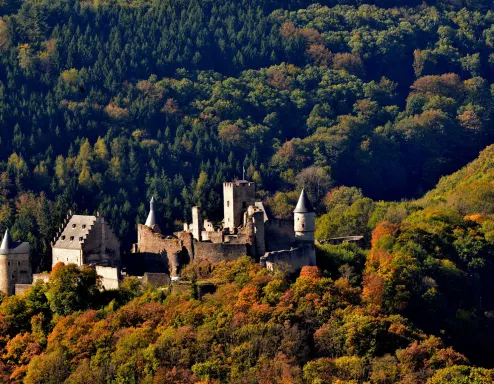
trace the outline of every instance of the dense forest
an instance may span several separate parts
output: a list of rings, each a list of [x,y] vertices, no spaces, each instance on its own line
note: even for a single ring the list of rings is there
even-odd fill
[[[494,379],[492,348],[494,337],[494,161],[494,131],[494,7],[491,0],[323,0],[316,4],[307,0],[0,0],[0,231],[10,228],[14,240],[30,241],[35,272],[51,267],[50,242],[68,211],[102,214],[109,220],[126,253],[136,238],[136,224],[145,221],[148,201],[154,194],[162,228],[169,233],[190,219],[190,207],[199,204],[210,219],[221,221],[221,182],[244,176],[256,182],[258,195],[273,216],[289,218],[301,188],[305,187],[318,212],[316,238],[364,234],[365,251],[349,244],[318,246],[318,268],[305,268],[299,276],[265,271],[248,259],[218,265],[194,264],[182,271],[182,286],[161,290],[141,286],[137,280],[127,279],[120,290],[102,292],[94,270],[57,265],[49,285],[38,283],[23,295],[0,299],[0,382],[66,383],[399,383],[492,383]],[[200,298],[199,286],[214,281],[218,291]]]
[[[297,189],[308,184],[311,199],[318,202],[334,186],[346,185],[358,188],[369,198],[391,200],[418,197],[433,187],[442,175],[455,172],[494,140],[491,84],[494,79],[494,14],[490,3],[444,1],[427,3],[382,1],[372,4],[331,1],[316,6],[302,1],[278,2],[274,0],[235,1],[80,1],[72,0],[20,1],[6,0],[0,3],[0,146],[1,195],[0,200],[0,230],[11,226],[14,238],[31,241],[38,271],[50,266],[50,240],[69,209],[79,213],[100,211],[111,223],[126,251],[134,240],[136,223],[145,219],[148,198],[155,194],[163,226],[170,232],[190,216],[191,205],[201,205],[208,217],[221,220],[221,182],[241,176],[244,167],[275,215],[288,216]],[[319,213],[325,213],[325,205],[320,203]]]
[[[3,298],[0,305],[0,382],[31,383],[162,383],[363,384],[488,384],[494,381],[494,362],[491,351],[494,340],[494,263],[492,257],[494,250],[494,146],[490,146],[473,162],[453,175],[442,178],[438,185],[421,199],[399,203],[374,202],[355,187],[333,188],[324,200],[326,213],[318,218],[318,231],[330,228],[334,220],[344,230],[371,232],[370,250],[364,250],[352,244],[318,246],[318,267],[305,267],[295,277],[280,268],[270,272],[248,258],[212,265],[205,262],[194,262],[181,270],[181,283],[162,289],[143,286],[136,278],[127,277],[118,290],[102,291],[95,269],[58,263],[53,270],[48,284],[39,281],[23,294]],[[204,295],[200,294],[202,284],[216,285],[216,292]]]

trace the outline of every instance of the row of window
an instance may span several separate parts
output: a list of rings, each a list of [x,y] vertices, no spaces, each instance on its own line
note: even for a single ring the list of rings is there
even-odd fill
[[[17,265],[20,266],[21,264],[20,260],[19,262],[18,260]],[[12,265],[11,264],[10,260],[8,263],[8,266]]]
[[[66,238],[66,236],[64,235],[60,237],[62,238],[60,239],[65,240]],[[73,241],[74,240],[74,236],[70,236],[70,241]],[[79,237],[79,241],[83,241],[83,237]]]
[[[72,224],[72,228],[76,228],[77,226],[77,224]],[[83,224],[82,227],[82,229],[85,229],[86,228],[86,224]]]

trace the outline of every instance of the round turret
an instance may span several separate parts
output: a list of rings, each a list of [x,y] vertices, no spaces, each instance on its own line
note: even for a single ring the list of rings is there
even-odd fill
[[[300,241],[314,242],[315,222],[315,213],[313,208],[306,194],[304,189],[302,189],[297,205],[294,211],[294,223],[295,239]]]

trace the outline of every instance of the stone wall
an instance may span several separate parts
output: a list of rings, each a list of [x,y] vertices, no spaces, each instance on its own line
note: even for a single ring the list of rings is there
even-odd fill
[[[142,283],[146,285],[146,284],[150,284],[154,287],[160,287],[171,284],[171,280],[169,275],[165,273],[154,273],[146,272],[143,277],[142,279]]]
[[[120,285],[121,278],[119,269],[115,267],[110,267],[100,266],[96,265],[96,273],[103,278],[101,280],[103,286],[105,290],[114,289],[118,289]]]
[[[48,273],[41,273],[39,274],[33,274],[33,284],[37,282],[39,280],[44,281],[42,282],[47,283],[49,282],[50,274]]]
[[[224,238],[223,237],[223,232],[220,231],[214,232],[207,231],[206,234],[208,240],[214,243],[222,243]]]
[[[274,219],[270,219],[264,223],[265,231],[265,235],[266,252],[275,251],[287,249],[291,248],[295,239],[294,224],[293,220]]]
[[[138,251],[144,255],[146,262],[146,270],[150,272],[166,272],[175,275],[182,263],[182,255],[189,256],[189,248],[193,253],[192,244],[190,237],[190,233],[184,232],[179,234],[182,239],[178,237],[166,237],[158,233],[154,232],[147,226],[138,224]]]
[[[284,263],[288,265],[291,271],[295,271],[300,269],[305,266],[311,266],[316,265],[315,247],[311,244],[306,244],[293,249],[269,252],[266,253],[261,259],[261,264],[265,265],[266,268],[272,270],[276,264]]]
[[[266,250],[265,241],[266,241],[265,236],[265,232],[264,211],[258,211],[253,213],[253,221],[255,233],[255,240],[256,256],[263,256]]]
[[[189,263],[193,260],[194,256],[194,248],[193,243],[194,245],[192,233],[186,232],[178,232],[174,234],[174,235],[182,241],[182,263]]]
[[[32,284],[15,284],[15,295],[18,295],[23,293],[27,290],[32,287]]]
[[[243,256],[248,255],[248,246],[247,244],[213,243],[202,242],[198,242],[194,244],[195,250],[195,260],[205,260],[211,262],[228,261],[235,260]]]
[[[78,265],[83,265],[83,258],[81,249],[69,249],[57,248],[53,247],[52,250],[52,267],[59,262],[63,262],[65,264],[70,264],[70,263]]]

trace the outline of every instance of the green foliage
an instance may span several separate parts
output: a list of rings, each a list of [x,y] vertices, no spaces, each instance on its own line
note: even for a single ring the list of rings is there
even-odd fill
[[[52,311],[58,315],[65,316],[73,312],[83,310],[91,307],[92,303],[96,301],[96,297],[99,293],[100,283],[100,279],[94,268],[86,267],[79,267],[74,264],[63,265],[63,263],[59,263],[53,269],[50,275],[50,282],[46,294]]]
[[[221,221],[221,182],[242,176],[255,181],[269,211],[280,218],[290,218],[300,189],[305,186],[318,211],[317,239],[362,234],[369,253],[349,244],[318,246],[318,262],[325,275],[307,270],[293,283],[281,267],[272,275],[247,259],[216,265],[191,265],[181,272],[191,286],[206,282],[218,284],[217,292],[198,301],[188,292],[156,291],[128,278],[119,291],[101,293],[95,272],[86,268],[56,267],[49,285],[39,283],[21,296],[3,298],[0,307],[0,381],[29,382],[231,382],[462,383],[493,381],[490,370],[469,367],[465,357],[415,328],[441,337],[477,364],[492,366],[493,266],[492,146],[487,148],[475,162],[439,182],[438,187],[416,202],[382,202],[420,196],[446,174],[461,168],[493,141],[494,10],[490,1],[324,1],[316,5],[304,0],[206,1],[9,0],[0,2],[0,207],[0,229],[11,228],[14,239],[30,241],[35,271],[47,270],[51,263],[50,242],[68,210],[104,214],[128,251],[135,237],[135,223],[146,220],[146,201],[154,194],[163,230],[170,232],[190,218],[190,207],[200,205],[211,220]]]

